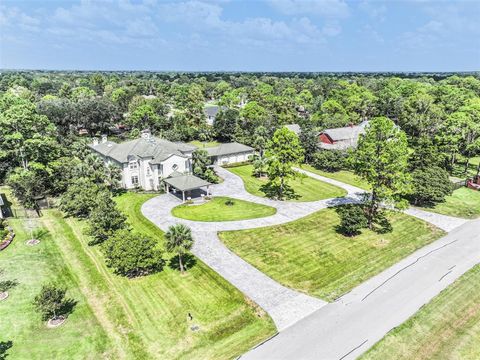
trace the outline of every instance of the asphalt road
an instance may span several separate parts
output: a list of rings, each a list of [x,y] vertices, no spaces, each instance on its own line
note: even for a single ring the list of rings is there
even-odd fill
[[[271,359],[314,359],[318,360],[329,359],[355,359],[376,343],[389,331],[405,321],[424,305],[469,269],[480,262],[480,219],[465,223],[444,237],[414,253],[375,277],[362,284],[335,302],[327,305],[314,313],[281,332],[275,337],[242,356],[241,360],[252,359],[266,360]]]

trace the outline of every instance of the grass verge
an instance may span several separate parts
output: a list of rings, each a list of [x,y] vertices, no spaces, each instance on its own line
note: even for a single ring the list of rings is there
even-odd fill
[[[229,248],[251,264],[281,283],[287,286],[320,298],[331,301],[420,248],[442,236],[445,232],[423,221],[401,213],[394,213],[389,216],[393,229],[392,233],[378,234],[367,229],[355,237],[346,237],[336,232],[336,227],[340,221],[334,209],[325,209],[301,219],[285,224],[269,227],[220,233],[220,238]]]
[[[471,219],[476,218],[480,216],[480,192],[469,188],[463,187],[454,191],[452,195],[446,197],[445,202],[437,204],[433,207],[425,207],[421,209],[433,212],[446,215]]]
[[[302,201],[300,202],[315,201],[325,199],[345,196],[347,192],[340,188],[312,178],[307,176],[302,176],[289,182],[289,185],[294,189],[296,194],[300,196],[298,199],[292,201]],[[226,169],[241,177],[245,185],[246,190],[250,193],[257,196],[264,197],[265,195],[259,188],[267,182],[267,179],[262,179],[252,176],[253,165],[243,165]]]
[[[225,197],[215,197],[211,200],[201,205],[192,205],[182,204],[172,209],[172,214],[177,217],[190,220],[210,222],[221,221],[229,221],[251,219],[269,216],[276,213],[276,209],[272,207],[247,201]]]
[[[390,332],[361,358],[362,360],[387,359],[403,359],[430,360],[455,359],[469,360],[480,359],[480,290],[480,264],[472,269],[443,291],[430,302],[420,309],[417,313],[404,323]]]
[[[88,302],[74,269],[64,258],[58,246],[58,234],[54,232],[46,233],[42,219],[8,219],[8,223],[13,227],[16,234],[14,241],[4,250],[0,252],[0,266],[4,271],[2,280],[16,280],[19,284],[9,291],[9,297],[5,300],[0,302],[0,321],[1,325],[0,342],[12,341],[12,347],[4,353],[0,352],[0,357],[7,355],[9,359],[88,359],[117,358],[119,354],[112,344],[105,330]],[[57,328],[47,328],[39,313],[36,312],[32,303],[34,298],[39,292],[43,284],[53,282],[67,288],[67,296],[78,302],[64,324]],[[40,237],[41,242],[35,246],[26,246],[24,242],[30,238],[30,227],[34,227],[39,230],[43,230]]]
[[[307,171],[335,180],[369,191],[370,191],[370,185],[364,180],[355,174],[351,171],[346,170],[342,170],[333,172],[328,172],[317,169],[310,165],[306,164],[303,164],[299,167]]]

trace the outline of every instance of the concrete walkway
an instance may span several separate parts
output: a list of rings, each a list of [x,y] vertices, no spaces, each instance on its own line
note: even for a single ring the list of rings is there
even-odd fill
[[[212,196],[226,196],[271,206],[277,209],[276,214],[268,217],[237,221],[213,222],[201,222],[175,218],[170,211],[179,204],[179,200],[172,195],[166,194],[153,198],[143,204],[142,213],[162,230],[166,231],[171,224],[183,223],[191,228],[195,241],[192,252],[199,258],[259,305],[271,316],[279,331],[283,330],[328,304],[321,300],[288,288],[278,283],[251,265],[229,250],[218,238],[217,232],[222,231],[238,230],[277,225],[296,220],[327,207],[358,201],[363,190],[356,187],[303,170],[297,169],[307,175],[317,179],[340,187],[346,190],[348,194],[345,198],[328,199],[311,202],[293,202],[277,201],[252,195],[245,190],[243,180],[238,176],[220,167],[215,167],[216,172],[223,178],[225,182],[212,186]],[[456,222],[448,217],[444,219],[434,215],[430,218],[425,214],[418,212],[412,212],[413,216],[422,217],[443,229],[447,228],[451,230],[455,226]]]

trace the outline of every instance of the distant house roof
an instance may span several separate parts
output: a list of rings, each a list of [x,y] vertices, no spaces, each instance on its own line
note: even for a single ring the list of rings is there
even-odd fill
[[[203,149],[211,156],[221,156],[235,154],[239,153],[250,152],[254,150],[252,147],[242,144],[235,142],[231,142],[233,143],[224,143],[219,145],[219,146],[207,148]]]
[[[153,158],[152,163],[159,163],[173,155],[177,155],[182,157],[186,157],[185,153],[190,152],[196,149],[195,146],[183,143],[170,142],[170,141],[151,136],[150,138],[141,138],[121,143],[116,143],[111,141],[101,142],[97,144],[89,145],[89,147],[95,151],[120,163],[126,163],[132,158]]]
[[[204,111],[206,115],[206,116],[211,117],[216,117],[217,114],[220,110],[220,106],[216,105],[207,105],[204,107]]]
[[[284,127],[285,127],[291,131],[292,131],[298,135],[302,132],[301,131],[300,125],[296,124],[287,124],[289,125],[284,125]]]
[[[205,186],[211,185],[212,184],[200,178],[190,174],[186,174],[188,175],[183,175],[170,177],[163,180],[164,182],[181,191],[186,191],[199,188]]]
[[[0,206],[6,205],[5,204],[3,198],[3,194],[0,194]]]
[[[358,125],[344,127],[340,128],[326,129],[320,133],[326,135],[334,142],[331,144],[321,142],[320,147],[324,149],[330,149],[343,150],[352,147],[356,147],[360,135],[365,133],[365,129],[368,124],[368,121],[365,121]]]

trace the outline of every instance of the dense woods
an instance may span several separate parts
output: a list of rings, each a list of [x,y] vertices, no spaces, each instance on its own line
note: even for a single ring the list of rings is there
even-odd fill
[[[275,131],[287,124],[299,124],[302,131],[299,137],[305,161],[326,171],[353,168],[345,152],[327,152],[318,150],[316,136],[322,129],[345,126],[380,117],[388,118],[405,133],[409,151],[408,170],[414,173],[417,180],[415,189],[420,189],[421,173],[437,173],[442,170],[464,179],[469,168],[469,159],[480,154],[480,81],[477,75],[411,74],[280,74],[230,73],[76,72],[28,72],[2,72],[0,80],[0,180],[13,186],[15,194],[25,206],[34,207],[36,196],[64,194],[68,187],[98,189],[115,187],[116,169],[105,169],[88,156],[86,145],[92,137],[107,134],[119,140],[138,137],[141,129],[150,128],[155,135],[174,141],[236,141],[255,147],[261,156]],[[214,126],[206,125],[204,109],[205,104],[220,105]],[[67,212],[87,215],[93,199],[86,198],[82,209],[70,209],[65,205]],[[411,196],[413,201],[428,202],[430,198],[423,193]],[[431,198],[438,199],[438,193]]]

